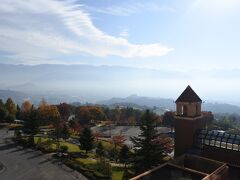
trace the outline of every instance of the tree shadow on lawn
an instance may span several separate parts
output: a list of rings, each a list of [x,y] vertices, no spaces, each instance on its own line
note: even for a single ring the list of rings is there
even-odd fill
[[[4,144],[6,145],[1,145],[0,147],[0,151],[2,151],[12,149],[17,147],[17,145],[15,144]]]
[[[27,150],[19,155],[23,155],[35,152],[35,151],[30,149],[30,150],[25,149]]]
[[[37,158],[44,155],[41,153],[37,153],[39,154],[36,154],[33,156],[26,158],[30,160],[31,159]]]
[[[38,164],[41,165],[52,161],[48,159],[46,159],[44,160],[39,162]]]
[[[69,156],[73,158],[88,158],[89,157],[88,154],[87,154],[80,152],[72,152],[68,154],[70,155]]]

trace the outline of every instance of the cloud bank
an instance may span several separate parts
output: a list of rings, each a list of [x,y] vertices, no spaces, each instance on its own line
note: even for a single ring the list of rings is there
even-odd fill
[[[167,54],[173,49],[158,43],[148,44],[133,44],[123,37],[116,37],[108,35],[96,27],[93,23],[88,13],[83,10],[83,6],[72,0],[70,1],[43,0],[39,1],[33,0],[2,0],[0,8],[0,56],[9,58],[16,62],[36,64],[41,63],[53,63],[52,59],[54,59],[63,55],[74,55],[85,54],[98,57],[113,56],[117,56],[125,58],[144,58],[156,56],[162,56]]]

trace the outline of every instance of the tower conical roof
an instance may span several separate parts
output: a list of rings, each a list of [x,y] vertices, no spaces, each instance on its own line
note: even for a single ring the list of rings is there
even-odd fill
[[[187,87],[178,98],[175,102],[202,102],[202,101],[199,96],[195,93],[193,89],[188,85]]]

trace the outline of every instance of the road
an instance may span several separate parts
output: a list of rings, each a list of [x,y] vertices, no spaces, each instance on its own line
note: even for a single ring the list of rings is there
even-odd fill
[[[23,148],[12,143],[9,138],[13,136],[13,132],[6,132],[6,129],[2,129],[0,132],[0,162],[3,166],[3,169],[0,168],[0,179],[3,180],[74,180],[78,179],[85,180],[87,179],[79,173],[70,169],[64,165],[60,165],[59,161],[51,158],[50,154],[43,154],[39,151],[35,151],[31,149],[27,148]]]

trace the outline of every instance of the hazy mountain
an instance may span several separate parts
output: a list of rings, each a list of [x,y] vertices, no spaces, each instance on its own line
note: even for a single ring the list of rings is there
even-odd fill
[[[97,102],[97,104],[105,105],[111,108],[115,108],[116,106],[131,107],[138,109],[156,108],[155,109],[156,113],[158,111],[162,113],[163,111],[168,109],[171,110],[175,110],[175,104],[173,99],[158,98],[146,97],[134,95],[123,98],[112,98],[108,100],[102,101]],[[6,101],[8,97],[11,97],[16,103],[20,104],[26,99],[30,99],[34,104],[38,105],[39,101],[43,98],[44,98],[51,104],[57,104],[61,102],[73,103],[75,105],[80,105],[83,103],[79,98],[70,96],[71,95],[65,94],[58,94],[49,92],[44,94],[45,93],[24,93],[19,91],[5,90],[0,90],[0,98],[4,101]],[[233,105],[224,103],[203,103],[203,110],[207,111],[211,111],[214,113],[235,113],[240,114],[240,107],[238,106]],[[91,103],[92,106],[95,103]]]
[[[175,110],[175,104],[173,99],[157,98],[144,97],[135,95],[134,95],[123,98],[112,98],[108,100],[102,101],[100,101],[97,103],[106,105],[111,106],[118,104],[128,104],[130,107],[133,104],[141,106],[146,106],[150,108],[156,107],[161,110],[164,109]],[[211,111],[214,113],[235,113],[240,114],[240,108],[239,106],[223,103],[214,103],[208,102],[210,103],[203,103],[203,110],[206,111]]]
[[[174,101],[173,99],[157,98],[145,97],[134,95],[132,95],[125,98],[112,98],[108,100],[96,102],[100,104],[110,105],[120,103],[129,103],[135,104],[141,106],[145,106],[153,108],[154,106],[159,107],[171,109],[174,109],[175,107]]]
[[[115,66],[72,65],[53,65],[55,64],[29,66],[31,65],[18,65],[0,64],[0,89],[6,89],[0,94],[0,98],[5,99],[10,96],[14,98],[16,102],[21,103],[24,99],[29,98],[37,105],[41,99],[44,98],[51,103],[68,102],[95,103],[98,101],[98,103],[110,105],[122,103],[127,104],[134,104],[139,106],[158,107],[162,109],[175,109],[174,99],[156,98],[150,98],[149,95],[153,96],[170,97],[176,98],[182,91],[185,87],[180,87],[183,81],[188,75],[182,72],[178,72],[159,70],[155,70],[143,68],[138,68]],[[218,112],[240,113],[240,108],[234,105],[218,103],[218,104],[207,101],[203,105],[203,109]],[[112,97],[125,97],[130,94],[134,94],[134,93],[143,95],[140,96],[133,95],[126,98],[115,98],[105,101],[99,101]],[[228,99],[237,99],[233,92],[230,97],[228,93],[227,100],[222,102],[233,102]],[[208,90],[214,94],[218,93],[221,98],[225,92],[216,92],[211,89]],[[199,91],[199,87],[195,89]],[[236,74],[239,72],[236,69]]]
[[[130,94],[143,92],[147,94],[149,93],[153,94],[154,93],[164,95],[165,92],[169,94],[169,91],[163,89],[162,84],[166,81],[170,82],[187,76],[183,73],[171,71],[157,70],[140,68],[113,66],[104,66],[82,65],[60,65],[52,64],[31,66],[29,65],[18,65],[0,64],[0,89],[6,89],[41,93],[45,91],[49,91],[62,94],[68,94],[72,96],[77,96],[84,100],[93,102],[99,100],[117,96],[123,97]],[[157,84],[154,82],[160,82]]]
[[[1,98],[4,102],[8,99],[7,98],[11,97],[16,103],[22,103],[24,100],[25,99],[29,98],[29,95],[26,94],[18,91],[4,90],[0,90],[0,100]]]

